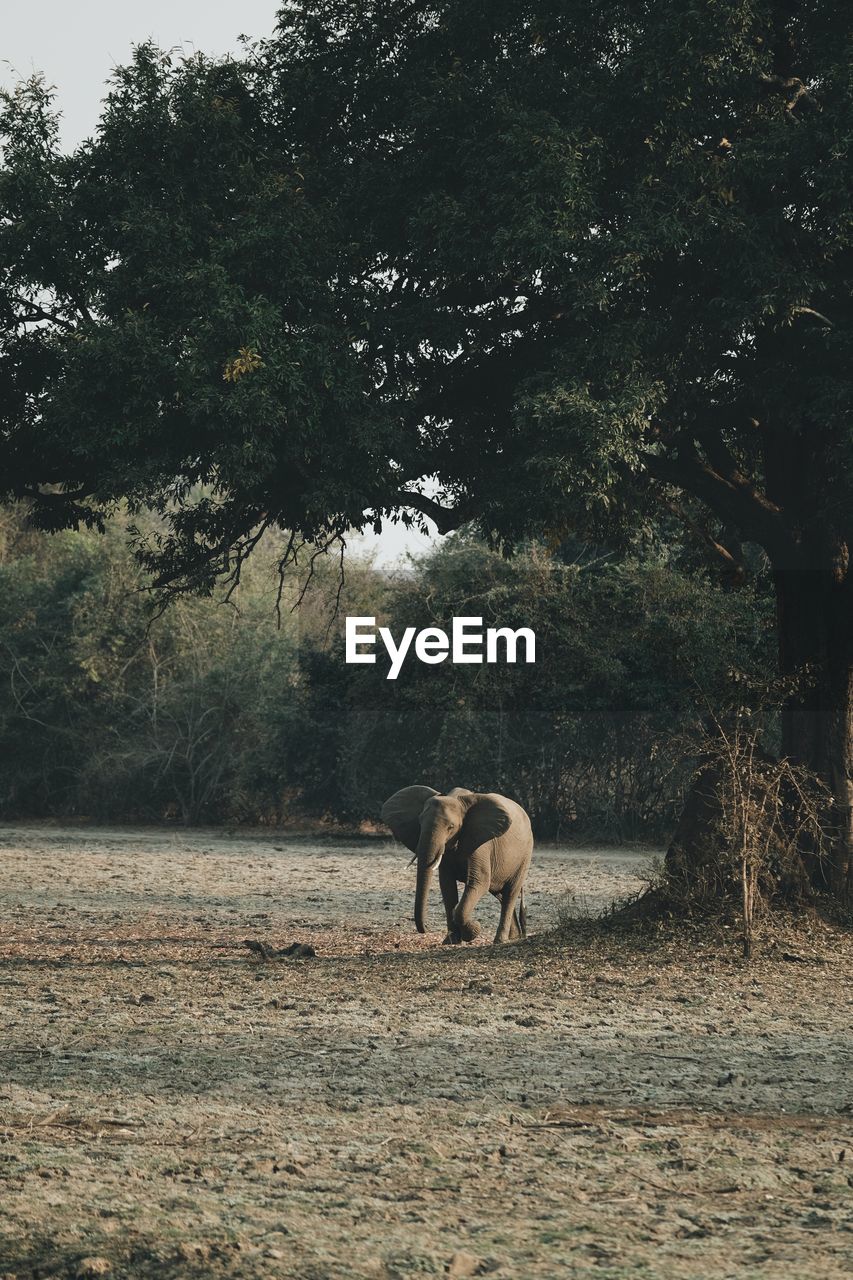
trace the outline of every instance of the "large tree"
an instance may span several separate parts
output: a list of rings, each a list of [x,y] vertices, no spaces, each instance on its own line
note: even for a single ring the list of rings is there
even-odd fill
[[[30,85],[7,107],[0,246],[4,298],[0,435],[6,493],[27,497],[42,524],[92,520],[121,497],[162,510],[166,533],[142,550],[165,590],[202,585],[236,564],[265,523],[278,523],[319,547],[369,520],[430,515],[442,532],[473,519],[508,546],[533,530],[615,539],[664,508],[683,518],[736,581],[747,543],[763,549],[777,590],[780,670],[790,681],[782,750],[823,775],[834,793],[832,883],[842,897],[853,887],[853,487],[850,145],[853,128],[849,7],[838,0],[603,0],[595,6],[562,0],[442,0],[427,6],[407,0],[315,0],[285,6],[275,35],[239,63],[170,65],[148,48],[118,78],[96,138],[72,158],[59,155],[43,90]]]

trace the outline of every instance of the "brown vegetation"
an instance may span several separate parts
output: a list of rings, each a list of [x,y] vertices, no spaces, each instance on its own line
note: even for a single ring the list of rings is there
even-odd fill
[[[61,830],[0,830],[3,1036],[0,1139],[1,1273],[18,1276],[231,1277],[285,1280],[419,1280],[428,1275],[693,1278],[780,1275],[829,1280],[849,1274],[853,1243],[849,1228],[853,1142],[849,1106],[851,941],[819,923],[763,934],[755,962],[743,965],[734,929],[630,932],[579,920],[558,936],[543,937],[568,889],[592,911],[635,888],[644,856],[552,847],[537,850],[530,885],[531,941],[522,945],[441,949],[437,934],[419,939],[409,918],[412,879],[402,852],[386,842],[333,843],[151,831]],[[256,961],[242,944],[248,932],[277,947],[301,941],[316,946],[316,959]]]

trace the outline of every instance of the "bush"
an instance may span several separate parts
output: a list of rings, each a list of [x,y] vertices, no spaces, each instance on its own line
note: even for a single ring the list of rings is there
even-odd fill
[[[405,571],[386,573],[357,560],[349,562],[337,617],[338,570],[321,562],[299,611],[283,610],[281,631],[274,617],[276,541],[266,540],[248,563],[231,608],[214,599],[181,599],[153,623],[142,579],[117,524],[105,534],[31,535],[14,509],[0,516],[0,751],[4,760],[0,809],[5,816],[86,814],[100,819],[277,822],[301,813],[352,821],[376,817],[384,797],[413,781],[505,792],[529,809],[538,836],[593,835],[610,840],[652,838],[674,824],[690,772],[681,747],[682,734],[698,720],[696,690],[720,698],[730,681],[731,654],[746,673],[765,664],[768,629],[761,595],[716,589],[703,575],[659,562],[598,560],[568,565],[534,547],[510,562],[462,535]],[[372,615],[399,636],[404,627],[449,626],[454,615],[482,615],[485,625],[531,626],[538,636],[536,665],[426,666],[412,657],[392,683],[380,645],[375,666],[345,665],[342,622],[347,613]]]

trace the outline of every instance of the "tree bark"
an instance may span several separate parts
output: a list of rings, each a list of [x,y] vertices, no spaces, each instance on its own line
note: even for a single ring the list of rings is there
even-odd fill
[[[721,780],[719,770],[715,764],[706,764],[696,775],[687,793],[673,837],[666,854],[665,865],[668,880],[674,885],[678,885],[686,897],[699,899],[709,896],[718,896],[721,891],[719,868],[721,831],[720,826],[723,816],[720,794]]]
[[[806,883],[831,893],[844,905],[853,905],[853,582],[845,544],[832,556],[824,556],[823,568],[802,567],[802,562],[774,568],[773,578],[776,592],[779,672],[791,684],[782,709],[781,755],[813,772],[823,781],[832,796],[832,808],[828,814],[829,856],[821,856],[816,848],[801,848]],[[666,857],[667,874],[690,896],[713,895],[718,878],[720,827],[723,814],[719,790],[721,778],[716,764],[708,764],[695,777]]]
[[[782,714],[782,754],[817,773],[831,791],[832,799],[830,856],[826,864],[809,866],[813,878],[844,902],[853,902],[853,594],[846,546],[824,568],[783,568],[775,570],[780,674],[799,683],[786,699]]]

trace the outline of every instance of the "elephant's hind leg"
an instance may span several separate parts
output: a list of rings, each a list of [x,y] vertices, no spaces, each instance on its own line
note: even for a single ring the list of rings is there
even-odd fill
[[[526,938],[527,934],[527,916],[524,901],[524,891],[522,886],[518,900],[518,904],[513,912],[509,938],[512,940],[519,938]]]
[[[519,939],[525,935],[522,931],[520,920],[515,908],[521,889],[520,885],[507,885],[501,892],[501,912],[498,928],[494,940],[496,944]]]
[[[519,899],[518,918],[521,936],[527,938],[527,914],[524,902],[524,889],[522,885]]]

